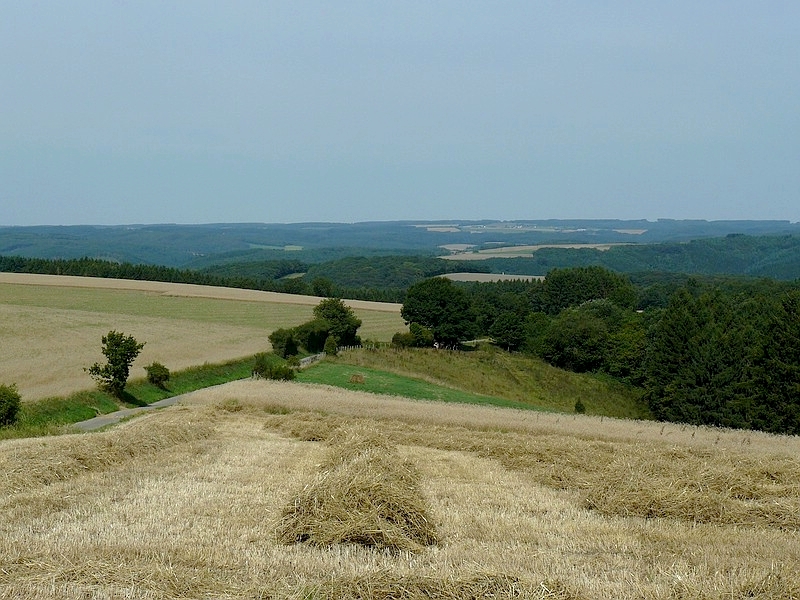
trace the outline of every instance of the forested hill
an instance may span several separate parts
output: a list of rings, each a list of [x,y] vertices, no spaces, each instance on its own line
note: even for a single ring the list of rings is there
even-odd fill
[[[553,268],[588,266],[602,266],[617,272],[630,273],[653,272],[707,275],[738,275],[789,280],[800,279],[800,235],[768,236],[750,236],[739,234],[731,234],[724,237],[692,240],[688,242],[614,246],[604,251],[589,248],[575,249],[543,248],[534,253],[531,258],[489,259],[485,261],[492,272],[500,272],[530,275],[544,275]]]
[[[222,262],[291,259],[314,263],[356,255],[409,254],[429,255],[446,252],[445,247],[484,247],[553,244],[598,244],[621,243],[645,244],[685,241],[737,233],[753,236],[795,234],[800,235],[800,224],[785,221],[606,220],[469,221],[448,221],[336,223],[159,225],[0,227],[0,255],[54,259],[100,258],[115,262],[198,269]]]

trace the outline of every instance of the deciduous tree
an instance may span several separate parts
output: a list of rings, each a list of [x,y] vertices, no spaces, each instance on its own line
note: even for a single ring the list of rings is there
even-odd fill
[[[474,320],[469,299],[465,292],[447,278],[435,277],[415,284],[408,289],[401,313],[407,324],[416,323],[433,331],[435,341],[444,344],[456,344],[470,338],[474,331]]]
[[[96,380],[101,387],[116,396],[121,397],[127,382],[131,365],[139,354],[145,343],[140,343],[132,336],[112,330],[106,335],[102,337],[102,353],[106,356],[107,362],[104,366],[96,363],[87,369],[92,378]]]

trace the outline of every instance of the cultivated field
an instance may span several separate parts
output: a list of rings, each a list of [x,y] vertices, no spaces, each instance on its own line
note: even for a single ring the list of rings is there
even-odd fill
[[[192,394],[184,404],[131,421],[106,432],[0,442],[0,598],[176,598],[453,598],[669,599],[798,598],[800,594],[800,440],[748,432],[716,431],[667,425],[413,401],[292,383],[242,381]],[[390,507],[368,504],[369,497],[380,497],[386,484],[367,468],[389,469],[398,467],[405,493]],[[406,520],[386,521],[384,514],[400,515],[411,504],[426,520],[423,538],[413,538]],[[330,537],[322,546],[312,544],[317,532]],[[325,526],[323,506],[337,516]],[[334,512],[339,505],[351,506],[351,512]],[[338,531],[347,543],[332,539]]]
[[[529,245],[502,246],[476,251],[466,250],[462,252],[455,252],[449,255],[442,256],[443,259],[464,261],[465,260],[484,260],[494,258],[513,258],[530,257],[538,250],[546,248],[581,249],[587,248],[602,251],[608,251],[612,246],[623,245],[627,245],[620,243],[606,243],[604,244],[551,244]]]
[[[82,369],[105,358],[101,354],[101,336],[114,328],[147,343],[132,370],[132,377],[144,376],[143,366],[157,360],[174,370],[200,364],[220,362],[269,350],[268,334],[276,328],[297,325],[310,318],[319,298],[205,286],[92,278],[0,273],[0,383],[17,383],[24,400],[60,395],[92,387],[94,383]],[[399,305],[353,301],[350,305],[364,322],[359,333],[365,338],[389,341],[394,332],[404,329]]]

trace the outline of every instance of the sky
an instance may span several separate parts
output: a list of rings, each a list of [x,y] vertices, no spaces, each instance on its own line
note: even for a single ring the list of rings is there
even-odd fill
[[[800,1],[689,0],[359,1],[99,1],[44,2],[1,0],[0,5],[0,226],[90,224],[522,219],[800,219]]]

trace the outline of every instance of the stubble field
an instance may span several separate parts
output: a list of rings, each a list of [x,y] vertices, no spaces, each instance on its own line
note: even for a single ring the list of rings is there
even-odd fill
[[[213,363],[239,358],[270,349],[267,337],[276,328],[298,325],[311,317],[318,298],[204,286],[89,278],[1,273],[0,281],[0,383],[16,383],[24,400],[32,400],[54,395],[62,395],[92,387],[93,383],[83,369],[96,362],[102,362],[101,337],[111,330],[123,331],[146,343],[132,370],[132,377],[144,377],[143,366],[158,361],[175,370],[208,362]],[[362,337],[387,341],[404,327],[399,305],[351,301],[351,305],[363,322],[360,332]]]
[[[419,402],[294,383],[242,381],[191,394],[185,404],[131,421],[106,432],[0,443],[0,513],[0,598],[561,598],[566,599],[797,598],[800,593],[800,482],[799,440],[746,432],[708,431],[656,424]],[[320,475],[342,433],[379,443],[381,455],[394,451],[418,476],[415,487],[425,504],[436,543],[389,550],[364,545],[384,529],[399,526],[376,519],[348,543],[312,544],[278,540],[287,514],[297,510],[305,491],[327,483]],[[327,492],[313,501],[324,505]]]

